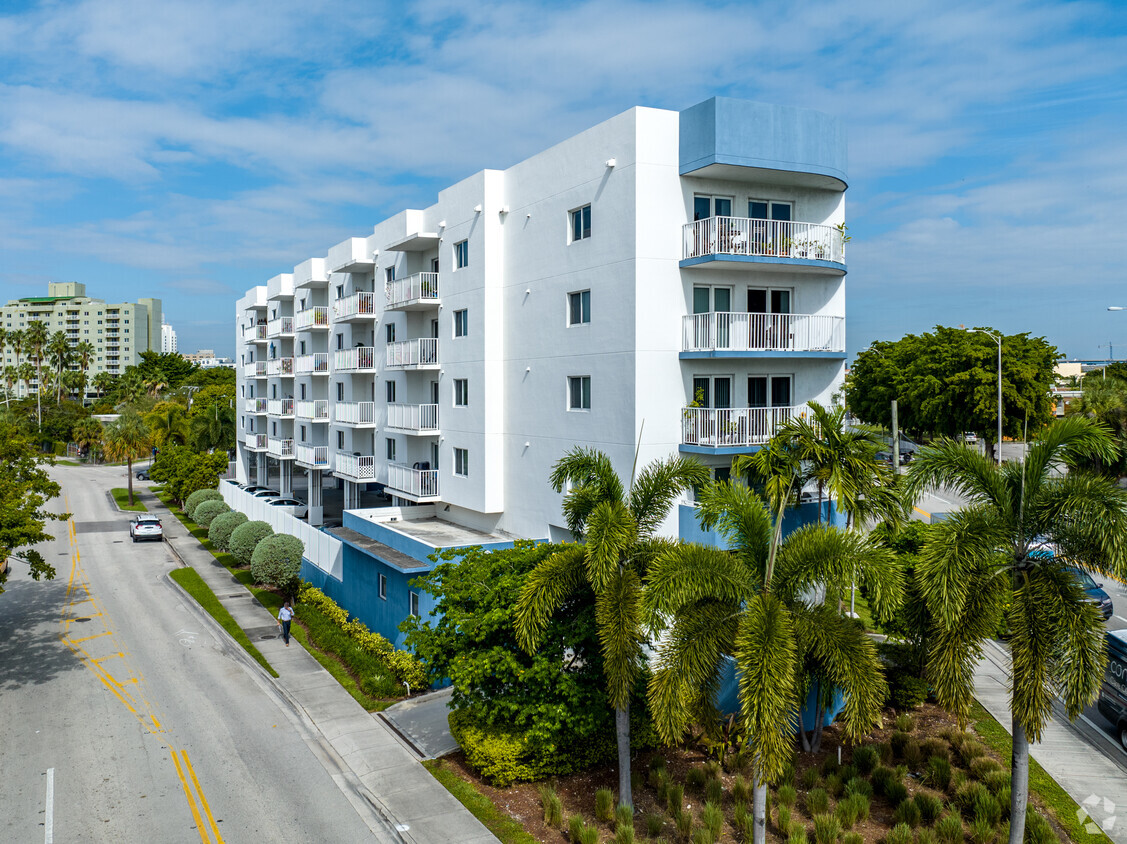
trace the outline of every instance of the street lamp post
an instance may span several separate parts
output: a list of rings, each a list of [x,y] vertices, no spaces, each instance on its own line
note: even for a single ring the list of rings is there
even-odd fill
[[[999,466],[1002,461],[1003,413],[1002,386],[1002,334],[996,335],[987,329],[967,329],[974,332],[984,333],[996,342],[998,347],[997,368],[997,400],[998,404],[997,417],[997,442],[996,461]]]

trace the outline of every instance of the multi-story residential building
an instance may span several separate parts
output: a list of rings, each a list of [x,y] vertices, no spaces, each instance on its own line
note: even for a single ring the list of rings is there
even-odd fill
[[[110,303],[87,296],[85,284],[68,282],[64,283],[49,283],[47,297],[33,297],[11,300],[0,309],[0,326],[7,332],[23,331],[34,322],[44,322],[50,335],[63,331],[72,347],[83,341],[89,341],[95,349],[87,372],[91,382],[97,373],[103,371],[120,375],[129,366],[140,362],[141,352],[161,349],[161,299],[141,298],[135,303]],[[18,351],[10,341],[5,344],[0,360],[4,367],[28,361],[28,350],[24,348]],[[14,385],[17,394],[34,393],[38,385],[33,381],[25,383],[21,381]],[[72,363],[71,368],[77,368],[78,363]]]
[[[326,589],[349,592],[348,581],[375,583],[353,566],[376,565],[381,599],[394,572],[404,597],[407,577],[424,569],[427,549],[529,538],[567,539],[559,494],[547,482],[554,463],[576,445],[601,449],[627,479],[633,465],[679,453],[694,455],[724,478],[734,455],[755,451],[811,398],[826,403],[842,383],[845,362],[844,133],[833,117],[811,111],[715,97],[681,112],[636,107],[509,168],[483,171],[443,190],[433,206],[401,213],[247,292],[236,307],[236,334],[241,412],[238,476],[264,483],[275,462],[282,491],[289,491],[295,464],[310,474],[311,525],[318,523],[322,472],[343,482],[345,513],[338,562],[309,561],[328,574]],[[418,595],[366,620],[385,631],[418,607]],[[690,501],[662,527],[668,535],[696,536]],[[361,491],[376,484],[390,497],[389,507],[359,509]],[[349,607],[362,616],[370,596],[354,595]]]
[[[174,354],[178,352],[177,334],[175,330],[171,325],[165,323],[161,325],[161,354]]]

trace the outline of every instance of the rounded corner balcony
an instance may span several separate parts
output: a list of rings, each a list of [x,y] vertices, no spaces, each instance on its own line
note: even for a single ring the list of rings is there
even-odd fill
[[[693,359],[779,357],[832,359],[845,360],[845,320],[843,316],[730,312],[711,312],[684,316],[681,359]]]
[[[845,274],[844,227],[802,222],[733,217],[707,217],[684,225],[681,267],[730,268],[732,264],[766,264],[775,269],[785,266],[794,271],[841,275]]]

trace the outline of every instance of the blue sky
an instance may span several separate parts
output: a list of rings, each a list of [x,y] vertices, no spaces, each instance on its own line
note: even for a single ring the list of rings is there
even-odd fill
[[[185,352],[204,346],[233,353],[233,299],[246,289],[405,208],[431,205],[439,188],[484,168],[502,168],[634,105],[680,109],[717,94],[822,109],[846,121],[850,144],[848,327],[851,354],[875,340],[962,323],[1044,335],[1072,358],[1127,354],[1127,312],[1108,313],[1108,304],[1127,305],[1127,2],[744,2],[403,3],[266,0],[114,0],[7,2],[0,4],[0,298],[43,294],[48,280],[84,281],[93,295],[116,301],[159,295]]]

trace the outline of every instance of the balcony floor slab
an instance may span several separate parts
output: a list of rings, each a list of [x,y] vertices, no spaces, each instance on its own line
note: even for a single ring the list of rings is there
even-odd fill
[[[848,355],[844,352],[771,350],[750,350],[746,351],[734,350],[713,350],[711,351],[683,351],[678,354],[681,359],[755,358],[797,358],[845,360]]]
[[[762,256],[755,256],[724,254],[714,254],[681,260],[679,264],[680,268],[721,269],[733,269],[732,264],[759,265],[765,269],[784,268],[790,271],[844,276],[847,272],[845,265],[826,260]]]

